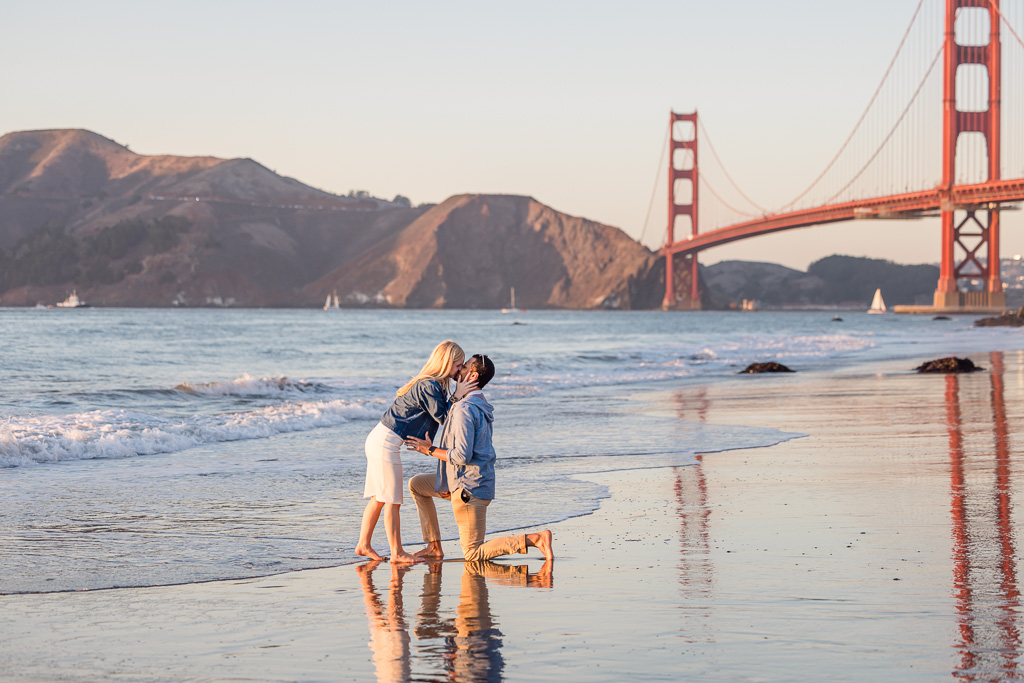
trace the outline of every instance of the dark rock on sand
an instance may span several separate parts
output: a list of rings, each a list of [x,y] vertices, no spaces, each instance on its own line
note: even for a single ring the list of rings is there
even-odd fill
[[[997,317],[987,318],[976,320],[974,326],[1006,326],[1019,327],[1024,326],[1024,307],[1022,307],[1015,312],[1007,312]]]
[[[762,363],[753,363],[737,374],[782,373],[795,372],[786,366],[776,362],[766,362]]]
[[[983,370],[980,366],[976,366],[970,359],[953,357],[949,357],[940,359],[929,361],[914,369],[920,373],[968,373]]]

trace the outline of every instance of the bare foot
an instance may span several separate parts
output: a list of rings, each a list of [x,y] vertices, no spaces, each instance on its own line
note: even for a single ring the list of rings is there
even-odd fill
[[[429,546],[412,554],[416,557],[426,560],[431,560],[438,561],[443,560],[444,556],[443,550]]]
[[[355,554],[366,557],[378,562],[383,560],[384,558],[380,555],[368,545],[364,546],[361,545],[356,547]]]
[[[396,553],[393,553],[390,559],[392,564],[414,564],[423,561],[423,559],[404,552],[400,552]]]
[[[538,548],[544,555],[546,559],[550,560],[554,558],[552,544],[552,534],[548,529],[537,533],[527,535],[528,544]]]

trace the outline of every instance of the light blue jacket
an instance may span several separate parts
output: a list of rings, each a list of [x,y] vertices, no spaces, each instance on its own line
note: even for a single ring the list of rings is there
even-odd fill
[[[496,454],[492,444],[493,420],[493,407],[481,393],[474,393],[453,404],[443,428],[440,447],[447,449],[448,464],[438,460],[438,468],[435,484],[435,491],[454,491],[462,487],[475,498],[490,499],[495,498],[495,468]]]
[[[415,383],[405,395],[397,397],[381,419],[382,424],[403,439],[412,436],[423,439],[427,433],[432,437],[436,436],[439,423],[443,423],[451,405],[441,383],[433,379],[424,379]]]

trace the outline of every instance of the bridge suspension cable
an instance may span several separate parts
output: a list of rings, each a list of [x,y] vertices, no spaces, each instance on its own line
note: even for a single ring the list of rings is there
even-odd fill
[[[830,204],[851,186],[867,169],[873,162],[885,147],[904,119],[912,106],[916,100],[943,53],[943,48],[940,47],[933,60],[928,70],[911,97],[910,100],[882,142],[857,173],[839,190],[823,203]]]
[[[744,199],[763,214],[769,211],[758,204],[748,197],[732,178],[721,159],[718,155],[704,126],[702,119],[698,119],[698,125],[713,156],[718,163],[720,169],[727,180],[740,195]],[[730,206],[712,189],[705,179],[705,183],[714,196],[720,200],[727,207],[737,213],[747,216],[753,216],[754,214],[745,213],[737,210]]]
[[[653,184],[652,191],[639,242],[642,246],[646,234],[658,187],[662,178],[662,166],[664,161],[669,139],[671,132],[671,123],[666,128],[666,133],[661,145],[661,155],[658,162],[654,185]]]
[[[703,183],[705,189],[709,191],[724,207],[737,214],[746,217],[754,218],[759,217],[758,215],[742,211],[729,204],[713,187],[709,182],[704,174],[700,173],[698,168],[698,180]]]
[[[923,4],[925,0],[919,0],[918,4],[897,48],[895,53],[886,70],[880,82],[862,114],[856,123],[853,129],[834,156],[822,171],[803,192],[778,210],[779,214],[792,207],[810,192],[825,176],[838,160],[860,128],[878,97],[902,51],[909,35],[916,22]]]
[[[999,7],[999,6],[992,3],[992,0],[987,0],[993,7],[993,8],[1007,28],[1019,44],[1024,48],[1024,41],[1014,29]]]

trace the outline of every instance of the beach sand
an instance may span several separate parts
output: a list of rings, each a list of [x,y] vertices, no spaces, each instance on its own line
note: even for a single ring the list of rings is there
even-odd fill
[[[1021,467],[1013,457],[1023,438],[1024,352],[970,355],[986,372],[956,376],[921,376],[908,371],[922,359],[833,373],[739,377],[734,381],[642,395],[645,411],[684,421],[765,426],[804,435],[769,448],[704,454],[697,465],[587,475],[610,490],[597,513],[553,525],[557,559],[548,567],[536,551],[481,565],[455,561],[398,569],[387,565],[349,565],[262,578],[167,587],[0,597],[0,674],[7,681],[339,680],[692,680],[809,681],[1005,680],[1017,678],[1021,653],[1018,585]],[[414,506],[403,513],[408,541],[416,540]],[[457,542],[447,542],[448,560],[459,556]]]

